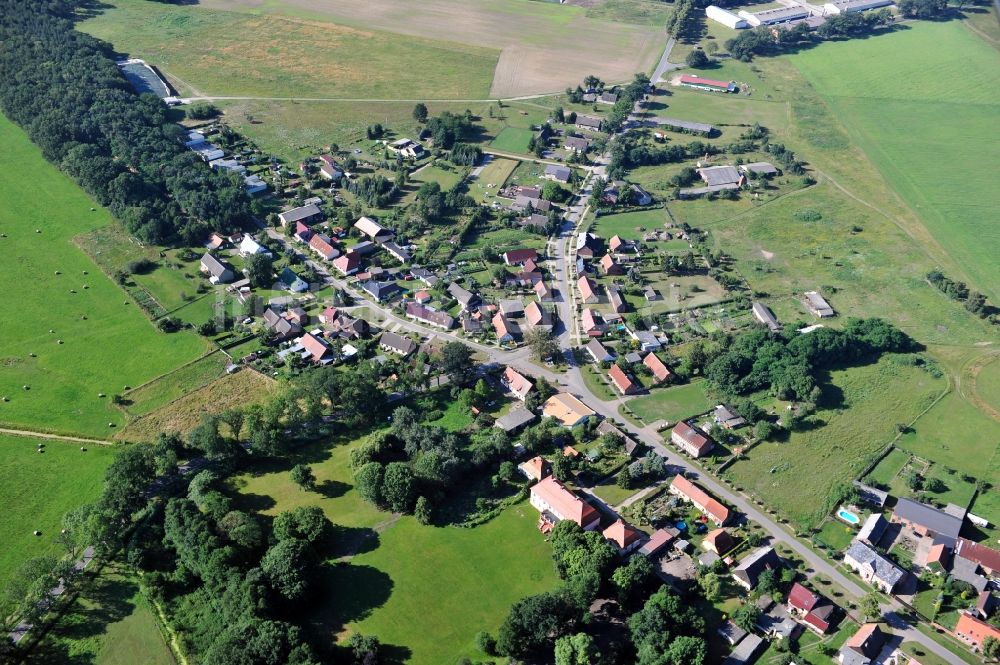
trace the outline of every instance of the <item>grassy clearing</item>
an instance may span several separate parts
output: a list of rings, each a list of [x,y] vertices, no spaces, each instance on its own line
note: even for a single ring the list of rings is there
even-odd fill
[[[836,519],[828,519],[823,524],[819,532],[815,537],[834,550],[840,551],[849,546],[858,530]]]
[[[846,125],[851,137],[868,155],[896,191],[915,209],[936,239],[964,269],[973,284],[996,300],[1000,295],[1000,271],[993,248],[1000,242],[1000,232],[989,220],[990,212],[1000,207],[1000,190],[992,186],[996,154],[1000,151],[1000,141],[993,130],[1000,106],[992,92],[1000,82],[1000,52],[974,37],[958,22],[919,22],[878,38],[826,44],[798,55],[794,61]]]
[[[619,235],[626,239],[636,240],[641,238],[641,229],[650,230],[661,230],[668,219],[663,210],[654,209],[634,212],[615,214],[598,217],[592,228],[600,237],[608,238]]]
[[[244,370],[235,374],[224,376],[198,388],[129,423],[115,438],[125,441],[152,441],[159,432],[179,432],[183,434],[197,426],[204,414],[217,414],[232,408],[262,402],[277,389],[277,381],[251,370]],[[157,399],[164,399],[167,395],[157,395]]]
[[[334,23],[275,15],[261,16],[186,6],[180,7],[141,0],[117,0],[112,8],[80,25],[82,29],[113,44],[118,49],[144,58],[161,67],[179,88],[219,95],[282,97],[347,97],[398,98],[404,88],[406,98],[487,98],[499,54],[495,49],[342,26]]]
[[[896,447],[879,462],[879,463],[866,477],[869,481],[888,487],[910,460],[910,454],[900,448]]]
[[[447,170],[435,165],[430,165],[418,171],[411,176],[411,180],[421,183],[428,182],[434,182],[441,186],[442,190],[448,190],[456,184],[462,179],[462,173],[454,170]]]
[[[594,487],[594,493],[601,499],[610,506],[614,507],[625,501],[639,490],[635,488],[628,489],[624,489],[618,486],[616,482],[616,478],[612,477],[605,483]]]
[[[126,408],[126,412],[133,417],[139,417],[150,413],[222,376],[227,360],[221,353],[215,353],[160,377],[149,383],[125,393],[124,397],[131,402]]]
[[[165,642],[154,610],[142,595],[137,582],[124,571],[109,567],[104,569],[93,579],[85,582],[81,593],[25,662],[31,665],[56,662],[90,663],[94,665],[176,665],[173,655]]]
[[[1000,411],[1000,356],[982,367],[978,375],[976,376],[974,389],[978,397],[994,408]]]
[[[695,381],[689,384],[657,390],[648,395],[630,400],[627,405],[637,416],[646,422],[650,423],[660,420],[666,420],[673,422],[699,414],[704,413],[710,409],[713,404],[706,395],[707,384],[703,381]]]
[[[513,127],[505,127],[499,133],[494,140],[490,143],[490,147],[499,151],[527,154],[529,154],[529,143],[534,133],[531,130]]]
[[[39,440],[0,435],[0,502],[5,507],[0,516],[0,588],[4,588],[17,567],[29,558],[45,555],[61,556],[65,550],[57,541],[63,515],[70,510],[97,497],[103,484],[105,470],[114,455],[108,447],[89,447],[86,452],[81,451],[79,445],[54,441],[46,442],[44,454],[36,452]],[[41,531],[42,536],[33,536],[35,530]]]
[[[497,191],[503,187],[507,180],[518,166],[519,162],[515,160],[500,158],[492,158],[482,169],[478,176],[469,180],[469,194],[477,201],[482,203],[495,196]]]
[[[20,129],[0,117],[0,161],[8,175],[4,182],[4,205],[0,207],[0,250],[6,258],[0,265],[0,283],[20,286],[28,295],[0,314],[0,394],[11,401],[0,403],[0,421],[14,426],[71,432],[99,436],[108,435],[108,422],[121,423],[124,416],[97,394],[122,392],[125,385],[137,385],[199,356],[207,347],[194,334],[161,334],[113,282],[105,276],[89,258],[73,245],[70,238],[111,222],[107,212],[95,205],[75,184],[48,163]]]
[[[356,439],[342,438],[330,445],[304,452],[302,461],[309,462],[318,480],[318,492],[305,492],[291,481],[287,467],[237,478],[233,484],[241,503],[270,515],[304,505],[319,505],[332,521],[347,528],[342,537],[344,557],[353,555],[349,566],[335,566],[327,577],[329,604],[317,612],[316,619],[324,631],[356,630],[378,635],[385,644],[409,647],[412,651],[407,663],[433,665],[456,662],[460,657],[484,658],[474,647],[474,636],[480,629],[495,631],[514,600],[555,587],[556,581],[548,545],[535,528],[537,513],[526,503],[518,504],[487,524],[471,529],[420,526],[412,517],[399,518],[380,512],[358,496],[351,483],[349,452]],[[504,580],[502,585],[491,585],[489,594],[479,592],[491,580]]]
[[[831,507],[826,503],[830,490],[838,483],[851,481],[896,434],[895,423],[911,421],[940,395],[946,381],[936,379],[923,370],[905,365],[890,356],[873,364],[834,371],[824,385],[814,429],[793,432],[785,442],[760,444],[747,452],[747,459],[738,461],[725,472],[735,485],[762,499],[781,514],[800,526],[809,527],[817,524]],[[813,472],[819,468],[823,469],[821,476]]]

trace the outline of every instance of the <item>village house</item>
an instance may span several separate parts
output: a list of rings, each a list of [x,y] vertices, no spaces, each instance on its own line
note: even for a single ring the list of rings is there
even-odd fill
[[[606,291],[609,303],[613,311],[618,314],[626,312],[629,308],[628,304],[622,294],[620,287],[613,284],[608,284],[606,287]]]
[[[584,334],[590,337],[599,337],[607,331],[607,327],[601,315],[588,307],[585,307],[580,315],[580,326]]]
[[[638,554],[651,559],[659,554],[673,543],[679,533],[673,527],[667,527],[656,530],[651,536],[638,550]]]
[[[430,302],[433,298],[432,294],[426,290],[420,290],[413,294],[413,300],[419,304],[424,305]]]
[[[317,204],[309,204],[283,212],[278,215],[280,223],[284,227],[297,222],[302,222],[305,224],[310,225],[319,220],[322,216],[322,212]]]
[[[671,371],[655,353],[647,353],[642,362],[652,373],[657,382],[661,383],[670,379],[672,375]]]
[[[943,543],[950,548],[955,547],[964,520],[965,510],[955,506],[961,516],[942,511],[925,504],[906,498],[899,498],[890,521],[906,525],[919,535],[932,537],[934,541]]]
[[[975,651],[979,651],[986,639],[991,637],[995,640],[1000,640],[1000,629],[976,617],[970,611],[964,611],[959,614],[959,618],[954,631],[956,637]]]
[[[499,310],[504,316],[514,318],[522,318],[524,315],[524,306],[522,301],[514,299],[504,299],[499,301]]]
[[[565,139],[564,144],[565,148],[570,151],[575,153],[582,154],[588,151],[590,144],[589,140],[579,137],[570,136]]]
[[[739,170],[746,174],[768,178],[778,175],[778,169],[768,162],[751,162],[739,166]]]
[[[493,317],[491,322],[499,343],[513,343],[519,341],[522,336],[522,332],[518,323],[509,319],[502,312],[497,312]]]
[[[284,289],[292,293],[301,293],[308,290],[309,284],[298,276],[291,268],[286,266],[279,275],[278,281],[278,285],[283,286]]]
[[[494,426],[502,430],[508,434],[513,434],[539,419],[537,415],[528,409],[519,406],[511,410],[506,414],[502,416],[495,421]]]
[[[378,302],[384,302],[392,299],[402,292],[402,288],[395,282],[388,281],[386,282],[381,282],[373,280],[369,280],[362,285],[362,289],[374,298]]]
[[[404,311],[406,317],[428,325],[440,328],[444,330],[449,330],[454,327],[455,319],[446,312],[433,310],[418,303],[415,302],[407,304]]]
[[[671,482],[669,492],[690,502],[703,513],[718,527],[724,526],[729,520],[731,516],[730,510],[699,487],[681,475],[677,475]]]
[[[411,340],[389,331],[385,331],[379,338],[378,343],[379,348],[387,352],[406,357],[413,353],[417,349],[417,345]]]
[[[550,164],[546,166],[544,173],[544,177],[558,182],[565,183],[569,182],[573,171],[569,167],[554,165]]]
[[[886,636],[875,623],[868,623],[863,625],[854,635],[850,637],[838,653],[837,660],[841,665],[873,665],[881,652],[886,640]]]
[[[238,249],[239,256],[246,257],[259,254],[270,257],[272,256],[271,252],[256,241],[249,233],[243,236]]]
[[[765,546],[756,550],[741,561],[740,565],[733,569],[732,576],[733,581],[748,590],[753,590],[756,586],[761,575],[767,570],[777,570],[784,565],[773,548],[769,546]]]
[[[533,213],[525,217],[521,218],[520,223],[521,227],[531,227],[544,232],[548,226],[549,220],[544,214]]]
[[[432,271],[422,267],[411,267],[410,274],[413,278],[421,282],[427,286],[432,287],[440,281],[439,277]]]
[[[399,262],[404,264],[410,262],[411,257],[408,251],[394,242],[390,241],[386,241],[382,243],[383,249]]]
[[[310,237],[308,245],[311,250],[324,260],[331,261],[339,255],[339,250],[333,245],[329,236],[321,233],[315,233]]]
[[[634,251],[635,247],[634,242],[623,239],[618,235],[614,235],[609,241],[608,246],[611,252],[624,254]]]
[[[610,91],[603,91],[599,96],[596,101],[600,103],[608,104],[613,105],[618,101],[618,94],[614,92]]]
[[[581,129],[600,130],[601,126],[601,119],[597,117],[580,114],[578,114],[575,123],[576,127]]]
[[[276,341],[283,341],[298,335],[302,332],[301,326],[280,315],[276,310],[269,308],[264,311],[262,318],[265,327],[274,333]]]
[[[505,386],[517,399],[524,401],[529,393],[534,389],[534,383],[529,379],[511,367],[507,367],[501,377],[501,384]]]
[[[511,209],[519,212],[529,210],[533,212],[544,213],[548,213],[552,208],[552,203],[547,200],[539,198],[539,196],[530,196],[518,194],[511,205]]]
[[[574,396],[568,393],[558,393],[548,399],[543,406],[543,415],[557,420],[567,427],[574,427],[596,416],[595,412]]]
[[[642,532],[629,525],[620,518],[603,530],[603,536],[617,547],[620,556],[625,556],[639,547],[643,541],[643,536]]]
[[[616,364],[612,364],[608,371],[608,375],[613,385],[617,391],[623,395],[632,395],[642,391],[642,386]]]
[[[297,341],[304,349],[303,358],[304,358],[314,363],[323,365],[330,364],[333,360],[330,348],[324,340],[317,336],[310,333],[306,333]]]
[[[735,541],[726,529],[722,528],[718,528],[708,533],[703,540],[702,547],[706,550],[714,553],[720,556],[724,556],[728,552],[736,545]]]
[[[891,593],[905,575],[904,571],[863,542],[854,541],[844,553],[844,564],[855,571],[862,579],[885,593]]]
[[[551,331],[553,326],[552,316],[550,312],[542,307],[537,301],[531,301],[524,309],[525,320],[532,329],[538,329]]]
[[[505,264],[509,266],[518,265],[522,265],[529,260],[533,261],[538,258],[538,251],[528,248],[512,250],[503,253],[502,258]]]
[[[552,289],[543,281],[539,281],[534,284],[533,289],[540,302],[554,302],[555,298]]]
[[[381,244],[386,241],[391,239],[394,235],[393,231],[384,227],[374,220],[366,216],[361,216],[354,224],[354,228],[358,229],[361,233],[369,237],[371,241]]]
[[[457,283],[453,282],[448,286],[448,292],[459,304],[463,310],[468,310],[475,306],[481,302],[479,296],[467,290]]]
[[[576,254],[577,258],[593,259],[601,250],[602,246],[601,240],[595,234],[588,232],[581,232],[577,235],[576,250]]]
[[[984,545],[970,541],[964,538],[959,538],[955,550],[955,556],[975,563],[982,568],[987,575],[994,577],[1000,577],[1000,552]]]
[[[714,418],[717,423],[724,428],[730,430],[737,429],[746,425],[746,420],[734,411],[732,407],[723,404],[715,406]]]
[[[539,481],[552,474],[551,473],[551,465],[546,459],[541,456],[537,456],[518,465],[519,470],[528,480]]]
[[[702,457],[711,452],[714,447],[714,442],[698,430],[690,425],[686,422],[680,420],[671,431],[671,435],[670,439],[672,443],[693,457],[698,458]]]
[[[425,153],[424,148],[418,143],[408,138],[402,138],[387,144],[388,150],[394,154],[397,154],[407,158],[418,159],[422,157]]]
[[[787,609],[790,614],[801,621],[814,632],[823,635],[829,630],[833,616],[835,606],[824,597],[811,591],[799,583],[794,583],[787,599]]]
[[[598,528],[600,521],[600,515],[597,510],[577,496],[552,476],[548,476],[533,486],[530,491],[530,504],[540,512],[539,529],[544,533],[548,533],[559,521],[568,520],[575,523],[586,531],[590,531]]]
[[[614,354],[607,350],[607,348],[596,338],[590,340],[584,347],[595,363],[609,362],[613,362],[615,358]]]
[[[200,268],[201,272],[208,275],[210,283],[215,284],[223,284],[231,282],[234,277],[234,272],[229,264],[217,258],[210,253],[206,253],[202,258],[200,264]]]
[[[580,293],[581,302],[588,304],[594,304],[599,303],[600,299],[595,290],[593,282],[587,276],[581,276],[577,282],[577,287]]]
[[[341,179],[345,172],[338,166],[331,155],[324,154],[319,157],[319,172],[326,179],[334,181]]]
[[[635,440],[628,436],[617,427],[610,420],[602,420],[595,430],[597,434],[602,435],[608,434],[614,436],[622,441],[626,452],[630,457],[634,457],[639,450],[639,445]]]
[[[379,247],[374,242],[367,240],[363,240],[352,246],[350,250],[362,256],[366,256],[375,253]]]
[[[888,522],[881,513],[875,512],[868,517],[855,537],[855,539],[873,547],[878,545],[888,526]]]
[[[318,321],[323,324],[330,325],[336,321],[339,315],[339,312],[336,308],[327,306],[318,316]]]
[[[599,260],[599,265],[602,271],[606,275],[623,275],[625,271],[624,268],[615,261],[611,254],[606,254]]]
[[[351,250],[333,260],[333,267],[344,276],[349,276],[357,273],[360,268],[361,262],[361,255],[355,251]]]
[[[804,292],[804,301],[807,308],[814,316],[821,318],[827,318],[832,317],[836,314],[833,309],[825,299],[817,292],[814,291]]]

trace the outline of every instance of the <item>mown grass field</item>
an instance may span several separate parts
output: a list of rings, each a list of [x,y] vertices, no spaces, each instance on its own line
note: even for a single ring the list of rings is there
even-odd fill
[[[31,665],[41,665],[47,663],[85,663],[93,665],[175,665],[175,660],[162,635],[155,611],[141,593],[137,581],[113,565],[103,569],[96,577],[85,581],[80,595],[32,652],[25,662]]]
[[[271,515],[302,505],[319,505],[334,523],[342,526],[337,556],[350,565],[333,565],[323,583],[329,586],[327,606],[318,610],[314,621],[325,631],[356,631],[378,635],[382,643],[412,650],[405,662],[415,665],[450,664],[465,656],[475,659],[485,657],[475,649],[474,638],[479,629],[495,632],[514,600],[552,588],[557,584],[549,547],[536,528],[537,512],[525,502],[507,510],[497,518],[474,529],[422,526],[412,517],[398,517],[379,511],[363,500],[353,489],[349,458],[350,448],[359,441],[349,436],[305,452],[302,460],[310,463],[318,482],[318,492],[305,492],[291,481],[287,468],[273,469],[259,475],[238,477],[233,483],[242,503]]]
[[[499,151],[524,154],[529,154],[529,143],[533,135],[532,130],[514,127],[504,127],[489,145],[492,148]]]
[[[688,384],[655,390],[649,395],[632,399],[627,402],[627,406],[640,418],[647,423],[652,423],[662,419],[672,422],[704,413],[713,406],[706,394],[707,384],[703,381],[694,381]]]
[[[112,460],[114,452],[110,447],[88,446],[84,453],[77,444],[0,435],[0,505],[4,506],[0,517],[0,591],[5,588],[11,576],[24,561],[33,557],[47,555],[62,556],[66,550],[57,541],[63,515],[70,510],[97,498],[102,488],[105,470]],[[45,453],[37,453],[38,442],[45,443]],[[32,535],[35,530],[41,531],[41,536]]]
[[[329,22],[289,16],[265,16],[135,0],[116,0],[111,8],[80,25],[82,29],[113,44],[116,49],[150,61],[163,70],[186,95],[197,94],[278,97],[413,98],[487,98],[500,52],[477,46],[344,26]]]
[[[983,400],[990,406],[999,411],[1000,411],[1000,356],[983,366],[976,378],[974,389],[979,398]]]
[[[654,209],[634,212],[622,213],[602,216],[597,218],[591,228],[595,233],[604,238],[610,238],[618,234],[625,239],[640,240],[642,235],[640,229],[651,230],[662,230],[664,225],[669,219],[664,211],[660,209]]]
[[[495,195],[503,186],[520,163],[515,160],[494,157],[484,166],[478,176],[470,180],[469,185],[470,195],[479,202],[486,202]]]
[[[130,416],[139,417],[150,413],[222,376],[228,360],[223,354],[217,352],[162,376],[149,383],[127,392],[123,395],[130,403],[124,409]]]
[[[0,118],[0,161],[7,175],[0,186],[3,203],[0,207],[0,251],[0,282],[21,295],[0,313],[0,396],[10,400],[0,403],[0,421],[10,426],[109,436],[108,422],[123,423],[123,415],[110,406],[110,394],[123,392],[125,385],[136,386],[195,358],[206,350],[206,344],[192,333],[161,334],[140,310],[71,240],[75,236],[111,222],[108,213],[93,203],[78,187],[45,160],[23,132],[4,118]]]
[[[992,220],[994,211],[1000,208],[1000,188],[995,187],[996,155],[1000,153],[1000,141],[995,130],[1000,104],[994,92],[1000,82],[1000,53],[956,21],[946,22],[918,22],[879,38],[828,43],[798,55],[793,60],[842,121],[852,139],[864,150],[894,189],[915,209],[935,238],[963,268],[974,286],[996,300],[1000,297],[1000,266],[995,259],[1000,240],[1000,230]]]
[[[834,371],[825,385],[813,429],[794,432],[783,442],[759,444],[746,453],[747,459],[741,459],[724,472],[737,486],[757,497],[799,526],[810,527],[819,523],[832,506],[827,505],[827,497],[836,483],[852,481],[896,435],[896,424],[912,421],[938,397],[947,384],[943,379],[936,379],[924,370],[903,364],[890,356],[874,364]]]

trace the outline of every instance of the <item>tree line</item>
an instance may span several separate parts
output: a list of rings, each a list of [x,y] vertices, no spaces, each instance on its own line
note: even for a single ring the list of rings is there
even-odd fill
[[[136,95],[116,65],[111,46],[74,29],[74,13],[78,3],[73,0],[42,0],[26,3],[15,0],[0,0],[0,40],[5,46],[0,52],[0,107],[10,119],[22,126],[48,159],[74,178],[83,188],[123,222],[128,231],[144,241],[160,243],[178,238],[189,244],[199,243],[210,228],[233,232],[251,217],[251,204],[239,175],[211,169],[181,144],[185,130],[167,120],[166,107],[154,94]]]

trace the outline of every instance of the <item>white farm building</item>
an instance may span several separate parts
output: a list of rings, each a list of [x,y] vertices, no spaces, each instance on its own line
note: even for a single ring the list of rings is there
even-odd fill
[[[750,27],[747,21],[739,16],[723,8],[713,5],[709,5],[705,11],[707,18],[711,19],[724,25],[732,29],[742,29]]]
[[[823,5],[824,15],[837,15],[843,13],[854,13],[893,5],[892,0],[836,0],[833,2],[829,2]]]
[[[810,17],[810,11],[802,7],[796,6],[794,7],[780,7],[761,11],[756,13],[752,13],[745,10],[740,10],[737,15],[744,19],[752,26],[756,27],[762,25],[767,25],[790,22]]]

